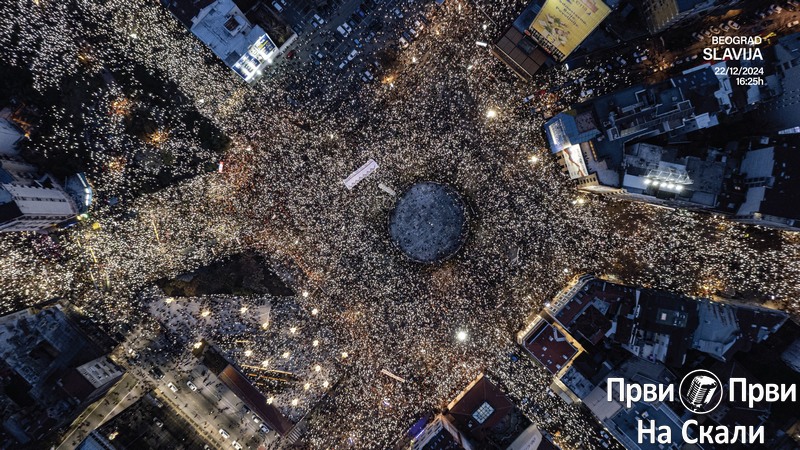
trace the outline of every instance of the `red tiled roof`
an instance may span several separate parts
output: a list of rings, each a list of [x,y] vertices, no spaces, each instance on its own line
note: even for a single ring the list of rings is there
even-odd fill
[[[455,426],[465,433],[479,439],[484,435],[484,431],[493,427],[515,408],[513,404],[500,389],[483,375],[470,386],[450,409],[449,414]],[[482,424],[472,416],[484,402],[488,403],[494,409]]]
[[[525,347],[537,361],[538,361],[549,371],[554,375],[577,353],[577,349],[571,345],[560,331],[548,323],[544,322],[540,327],[532,332],[531,337],[526,340]]]

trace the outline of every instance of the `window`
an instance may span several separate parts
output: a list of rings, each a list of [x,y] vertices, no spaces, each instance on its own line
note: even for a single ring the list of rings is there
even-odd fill
[[[479,408],[471,416],[482,425],[494,411],[494,408],[487,402],[483,402]]]
[[[225,24],[225,28],[231,32],[232,32],[238,28],[239,24],[236,18],[232,16],[228,20]]]

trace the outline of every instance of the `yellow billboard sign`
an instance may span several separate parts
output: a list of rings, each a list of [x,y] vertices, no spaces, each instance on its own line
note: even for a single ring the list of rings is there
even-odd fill
[[[583,42],[583,41],[611,12],[610,8],[600,0],[547,0],[529,28],[531,34],[545,50],[549,51],[555,59],[562,61]]]

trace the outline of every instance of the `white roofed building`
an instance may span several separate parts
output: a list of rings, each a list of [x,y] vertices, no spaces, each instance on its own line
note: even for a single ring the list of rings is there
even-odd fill
[[[43,172],[37,167],[26,162],[19,154],[15,145],[8,146],[4,145],[0,149],[0,232],[23,231],[41,231],[70,219],[87,210],[91,201],[92,191],[82,174],[70,177],[68,183],[72,188],[66,189],[51,175]],[[3,143],[17,143],[10,133],[6,133]],[[11,130],[6,119],[0,119],[3,130]]]
[[[189,28],[191,32],[209,48],[229,67],[249,83],[256,81],[263,75],[265,69],[274,62],[280,50],[273,40],[262,27],[251,22],[233,0],[173,0],[166,2],[171,12]]]

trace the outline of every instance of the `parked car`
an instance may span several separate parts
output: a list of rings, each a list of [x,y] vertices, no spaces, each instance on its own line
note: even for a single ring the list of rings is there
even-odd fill
[[[346,31],[348,30],[342,27],[344,26],[338,26],[336,30],[344,37],[346,37],[349,35],[349,31]]]
[[[232,444],[233,448],[235,448],[237,450],[242,450],[242,446],[236,441],[233,441]]]
[[[171,391],[173,391],[174,393],[178,393],[179,391],[177,387],[172,383],[171,382],[167,384]]]
[[[729,19],[728,24],[733,30],[738,30],[740,27],[740,25],[734,21]]]
[[[400,37],[399,40],[400,45],[403,49],[408,47],[409,45],[409,43],[404,37]]]
[[[314,14],[313,16],[313,20],[317,21],[320,25],[325,24],[325,22],[318,14]]]
[[[197,387],[192,381],[187,381],[187,385],[191,391],[197,391],[198,388]]]
[[[219,429],[219,434],[225,439],[229,439],[230,437],[229,433],[225,430],[223,429]]]
[[[261,424],[259,427],[262,432],[266,434],[267,432],[268,434],[270,430],[265,424]]]
[[[347,57],[348,62],[349,61],[352,61],[358,55],[358,51],[359,50],[353,49]]]
[[[278,1],[274,1],[272,4],[273,8],[278,12],[282,12],[283,11],[283,7],[282,6]]]

